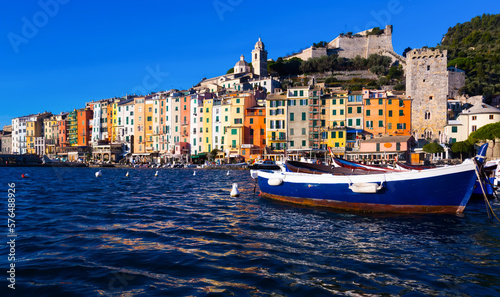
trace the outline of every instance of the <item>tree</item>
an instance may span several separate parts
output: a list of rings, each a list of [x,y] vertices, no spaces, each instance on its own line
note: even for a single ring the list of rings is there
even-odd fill
[[[488,141],[492,141],[492,158],[493,156],[493,151],[495,146],[496,140],[500,138],[500,122],[498,122],[494,123],[488,124],[478,129],[470,134],[468,140],[471,143],[475,143],[479,141],[487,142]]]
[[[434,142],[432,142],[423,146],[423,151],[431,154],[440,153],[444,152],[444,150],[442,146]]]
[[[212,161],[216,159],[217,155],[219,152],[219,150],[217,149],[213,149],[210,153],[210,160]]]
[[[406,58],[406,54],[413,49],[410,47],[408,47],[403,51],[402,56]]]
[[[226,74],[230,74],[234,73],[234,67],[230,69],[226,72]]]
[[[451,147],[452,152],[456,153],[460,153],[460,159],[463,160],[462,155],[462,153],[469,153],[472,149],[473,147],[471,143],[470,142],[466,140],[467,141],[462,141],[453,143]]]

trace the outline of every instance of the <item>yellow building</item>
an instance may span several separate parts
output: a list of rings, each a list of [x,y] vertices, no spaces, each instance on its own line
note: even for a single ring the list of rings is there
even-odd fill
[[[330,100],[330,115],[327,122],[325,123],[328,128],[327,133],[323,135],[327,137],[326,143],[329,148],[331,148],[332,152],[337,155],[344,155],[345,151],[346,141],[346,107],[348,96],[348,91],[336,91],[332,92],[330,98],[324,100]]]
[[[152,153],[155,151],[154,144],[154,140],[153,138],[155,134],[153,127],[154,104],[154,100],[151,98],[146,98],[145,101],[145,147],[146,153]]]
[[[214,101],[214,99],[207,99],[203,101],[203,108],[202,106],[203,111],[202,124],[203,122],[202,131],[202,148],[203,152],[207,152],[210,153],[214,147],[212,141],[212,116]]]
[[[266,138],[267,146],[273,150],[280,153],[284,153],[287,146],[287,114],[288,116],[287,95],[272,95],[272,94],[267,97],[266,102]]]
[[[227,143],[225,152],[226,156],[230,160],[237,159],[242,160],[242,154],[241,147],[244,142],[244,133],[245,113],[246,109],[256,105],[255,97],[250,93],[237,93],[226,99],[226,102],[225,106],[229,106],[230,110],[230,114],[229,123],[226,127],[226,132],[225,134]]]

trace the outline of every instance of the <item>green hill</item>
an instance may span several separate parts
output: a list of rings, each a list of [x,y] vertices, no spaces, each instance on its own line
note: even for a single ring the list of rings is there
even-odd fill
[[[500,93],[500,14],[495,15],[483,14],[472,19],[471,21],[449,28],[441,43],[438,48],[448,50],[448,66],[455,66],[466,71],[466,79],[464,93],[471,95],[483,95],[487,98]]]

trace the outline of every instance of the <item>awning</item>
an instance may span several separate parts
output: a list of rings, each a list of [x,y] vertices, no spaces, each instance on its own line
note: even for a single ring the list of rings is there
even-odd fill
[[[364,130],[356,129],[354,130],[347,130],[346,133],[362,133],[363,131]]]

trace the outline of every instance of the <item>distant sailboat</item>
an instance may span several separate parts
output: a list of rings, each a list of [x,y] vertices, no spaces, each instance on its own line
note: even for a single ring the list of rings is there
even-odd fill
[[[159,176],[158,175],[158,171],[155,172],[155,177]]]
[[[101,170],[100,170],[96,172],[95,175],[97,177],[101,177],[102,175],[102,174]]]
[[[125,176],[128,177],[129,177],[129,173],[128,170]]]

